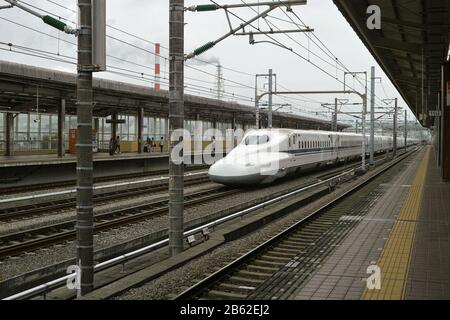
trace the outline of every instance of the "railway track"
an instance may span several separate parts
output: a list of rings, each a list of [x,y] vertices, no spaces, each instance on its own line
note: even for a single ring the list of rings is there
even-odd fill
[[[68,221],[70,222],[59,223],[0,236],[0,258],[11,255],[15,255],[48,245],[64,241],[75,239],[75,230],[74,232],[75,221]],[[101,231],[106,229],[140,220],[166,212],[168,207],[168,200],[162,200],[146,204],[99,214],[94,217],[95,221],[95,231]],[[0,221],[15,219],[22,217],[30,218],[34,215],[38,215],[65,208],[75,207],[76,201],[76,197],[66,199],[49,201],[33,205],[28,205],[21,207],[13,207],[8,210],[4,210],[0,211]],[[167,182],[157,186],[132,188],[127,190],[95,195],[94,199],[97,204],[105,201],[114,200],[121,198],[125,198],[159,190],[164,190],[167,186]],[[185,204],[188,206],[230,195],[242,191],[236,190],[230,190],[223,187],[216,190],[228,190],[223,192],[214,191],[212,195],[209,191],[200,192],[185,197]],[[326,172],[326,173],[313,177],[315,178],[307,183],[312,184],[318,181],[325,180],[336,175],[341,172],[357,168],[360,164],[349,164]],[[186,182],[186,185],[203,183],[209,179],[203,177]],[[382,161],[381,157],[378,161]]]
[[[7,195],[26,192],[44,190],[57,188],[70,187],[75,187],[77,181],[73,180],[64,181],[53,183],[49,183],[39,184],[20,186],[14,186],[2,187],[0,182],[0,195]],[[94,178],[94,183],[99,183],[132,179],[154,177],[152,176],[167,175],[169,170],[160,170],[157,171],[142,173],[119,175],[110,176],[104,177],[98,177]],[[186,172],[198,170],[207,169],[207,166],[197,166],[193,167],[185,167]]]
[[[60,223],[0,236],[0,259],[9,256],[14,256],[59,243],[75,239],[76,235],[75,227],[76,221],[74,220],[68,222]],[[156,201],[150,203],[112,211],[95,215],[94,220],[94,232],[96,233],[146,219],[162,215],[168,213],[168,199]],[[184,202],[186,207],[213,200],[237,193],[239,190],[232,190],[228,188],[221,187],[215,189],[193,193],[185,196]]]
[[[245,255],[201,281],[175,298],[179,300],[202,299],[244,300],[289,299],[296,290],[301,287],[323,261],[347,235],[364,217],[377,200],[383,193],[383,183],[390,181],[397,171],[397,167],[403,165],[401,160],[408,158],[407,154],[368,181],[362,182],[341,196],[329,202],[321,208]]]
[[[75,208],[76,204],[76,196],[73,192],[70,197],[62,199],[58,199],[26,204],[27,205],[18,206],[14,204],[10,207],[0,209],[0,222],[10,222],[21,219],[29,219],[46,214],[50,214],[60,210]],[[165,181],[151,186],[131,187],[125,190],[121,190],[104,193],[100,193],[94,194],[94,203],[98,205],[110,201],[114,201],[131,197],[139,196],[149,192],[156,192],[165,190],[169,182]],[[360,164],[348,164],[350,165],[340,166],[336,169],[331,168],[324,174],[314,177],[318,180],[325,180],[344,170],[358,167]],[[185,186],[190,186],[210,181],[208,177],[199,177],[185,182]],[[378,161],[382,161],[384,157],[378,157]],[[13,203],[13,201],[6,199],[6,201]],[[57,191],[55,195],[59,195]]]
[[[20,206],[14,205],[0,210],[0,222],[9,222],[20,219],[29,219],[38,216],[47,215],[53,213],[58,210],[68,209],[76,207],[76,193],[71,193],[74,194],[67,198],[51,200]],[[131,187],[127,189],[115,190],[110,192],[94,194],[93,199],[94,203],[98,205],[112,201],[140,196],[140,195],[162,191],[168,189],[168,181],[160,181],[162,182],[149,186],[145,186]],[[211,181],[207,176],[201,176],[199,177],[185,182],[185,186],[192,186]]]

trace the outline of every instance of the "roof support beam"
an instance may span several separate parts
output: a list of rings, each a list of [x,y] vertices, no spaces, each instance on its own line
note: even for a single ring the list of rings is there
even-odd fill
[[[379,37],[372,37],[371,41],[374,47],[404,52],[419,55],[423,54],[422,53],[422,46],[417,44],[405,43],[405,42],[388,39]]]
[[[382,22],[385,23],[392,24],[400,26],[407,28],[423,31],[426,30],[426,27],[422,24],[417,23],[409,21],[402,20],[389,18],[385,17],[382,17]]]

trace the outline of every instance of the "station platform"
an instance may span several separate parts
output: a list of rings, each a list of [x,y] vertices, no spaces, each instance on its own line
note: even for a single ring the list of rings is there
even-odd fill
[[[76,167],[77,159],[75,154],[68,154],[64,157],[60,158],[55,155],[32,155],[7,157],[3,156],[0,157],[0,190],[5,189],[33,185],[59,183],[69,181],[74,181],[76,178]],[[94,153],[94,178],[104,178],[144,174],[152,174],[168,170],[168,152],[154,152],[152,153],[128,153],[116,154],[112,156],[107,153]],[[195,166],[198,162],[202,163],[202,154],[188,154],[184,157],[191,157],[191,162],[187,166]]]
[[[304,300],[343,300],[395,300],[450,299],[450,183],[442,182],[432,148],[428,146],[393,181],[385,186],[387,189],[383,196],[373,206],[368,213],[331,255],[320,265],[305,284],[295,292],[291,299]]]
[[[18,167],[22,166],[45,165],[49,165],[69,163],[76,163],[77,159],[75,154],[67,154],[63,157],[59,157],[56,155],[26,155],[10,156],[8,157],[4,156],[0,156],[0,167]],[[116,154],[112,156],[107,153],[94,153],[94,162],[113,161],[118,161],[138,159],[149,158],[168,158],[168,152],[161,153],[157,152],[151,153],[128,153]]]

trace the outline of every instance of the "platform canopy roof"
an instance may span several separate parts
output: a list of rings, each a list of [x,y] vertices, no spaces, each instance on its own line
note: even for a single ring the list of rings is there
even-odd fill
[[[441,90],[441,67],[448,57],[449,47],[449,36],[450,0],[334,0],[335,4],[389,77],[416,116],[424,126],[431,127],[435,119],[429,116],[429,110],[436,110],[438,103],[438,97]],[[378,5],[381,10],[381,29],[370,30],[367,26],[367,20],[370,15],[366,11],[370,5]]]
[[[71,114],[76,114],[76,74],[69,73],[20,64],[0,60],[0,112],[17,112],[28,113],[36,111],[37,95],[39,91],[40,112],[49,113],[57,113],[58,107],[62,98],[66,99],[66,113]],[[105,117],[117,112],[124,114],[136,114],[138,108],[144,108],[146,114],[161,117],[168,117],[168,106],[169,92],[164,90],[156,90],[152,88],[121,82],[102,79],[94,79],[94,99],[95,103],[94,116]],[[202,120],[215,121],[230,121],[234,116],[237,122],[253,123],[255,119],[255,107],[191,95],[185,95],[185,115],[186,119],[194,120],[198,114]],[[331,126],[330,121],[286,113],[274,112],[274,125],[293,128],[330,130]],[[339,130],[351,127],[346,124],[338,123]],[[267,110],[261,110],[263,117],[267,115]]]

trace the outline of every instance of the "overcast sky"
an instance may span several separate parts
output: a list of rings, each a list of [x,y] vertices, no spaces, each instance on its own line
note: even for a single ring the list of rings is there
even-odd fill
[[[304,33],[276,35],[272,37],[285,46],[294,50],[297,54],[269,43],[249,45],[248,37],[232,36],[198,58],[209,63],[196,60],[188,61],[186,71],[186,93],[213,97],[215,88],[217,62],[224,66],[225,90],[224,99],[253,106],[255,73],[266,73],[271,67],[278,76],[279,90],[343,90],[343,85],[333,77],[343,80],[343,66],[336,67],[335,56],[351,71],[369,71],[372,65],[377,66],[377,76],[382,77],[382,84],[377,84],[377,105],[382,106],[381,99],[398,97],[401,106],[406,106],[399,94],[331,0],[309,0],[307,5],[294,7],[294,11],[305,24],[315,30],[315,34],[331,52],[314,44],[319,41],[310,34],[311,40]],[[154,41],[162,44],[162,88],[166,89],[168,67],[165,58],[168,54],[168,0],[107,0],[108,35],[129,43],[128,44],[109,38],[107,42],[109,70],[114,72],[99,73],[94,76],[153,87]],[[75,61],[71,57],[76,57],[76,47],[71,44],[77,42],[73,36],[61,34],[26,12],[15,9],[0,10],[0,59],[59,70],[75,72],[75,66],[64,61]],[[202,45],[223,35],[229,30],[224,11],[201,13],[186,12],[185,47],[187,54]],[[334,102],[334,96],[323,95],[319,96],[295,96],[275,98],[275,104],[291,104],[292,108],[286,105],[282,110],[313,116],[316,111],[326,111],[320,104]],[[69,25],[76,23],[76,0],[27,0],[22,2],[50,12],[56,16],[67,20]],[[294,14],[278,9],[270,14],[266,21],[262,20],[252,25],[268,31],[270,27],[284,29],[297,29],[301,23]],[[46,55],[63,61],[57,61],[19,54],[18,51],[30,53],[30,49],[44,50]],[[248,8],[232,10],[237,15],[244,20],[257,14]],[[207,0],[201,1],[185,0],[185,6],[211,3]],[[348,77],[348,83],[358,90],[363,90],[362,85]],[[110,28],[115,27],[146,40],[141,40]],[[14,47],[14,52],[8,52],[6,42],[26,48]],[[238,3],[242,0],[218,0],[219,4]],[[274,41],[262,35],[254,37],[256,41]],[[341,96],[355,102],[360,102],[356,96]],[[243,21],[232,16],[232,24],[237,25]],[[23,27],[34,28],[45,35]],[[14,21],[24,26],[17,25],[6,20]],[[44,52],[34,51],[35,56]],[[341,115],[340,120],[350,119]],[[0,5],[6,5],[4,1],[0,0]],[[257,0],[246,0],[246,2],[257,2]],[[261,80],[260,90],[265,81]],[[69,8],[61,8],[56,3]],[[344,110],[357,110],[348,107]],[[124,72],[127,76],[116,74]],[[145,78],[140,80],[135,77]]]

